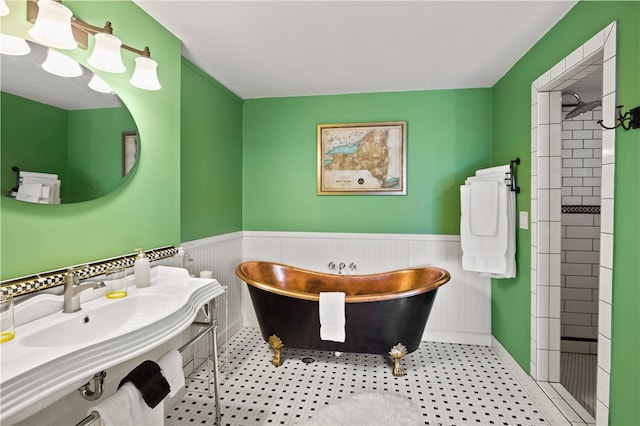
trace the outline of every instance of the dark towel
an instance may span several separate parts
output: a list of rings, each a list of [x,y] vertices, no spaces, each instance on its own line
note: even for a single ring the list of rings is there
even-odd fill
[[[161,373],[161,369],[157,363],[149,360],[146,360],[135,368],[126,376],[122,379],[118,386],[118,390],[124,384],[130,380],[140,392],[143,399],[150,408],[156,407],[168,394],[170,390],[169,384],[165,378]]]

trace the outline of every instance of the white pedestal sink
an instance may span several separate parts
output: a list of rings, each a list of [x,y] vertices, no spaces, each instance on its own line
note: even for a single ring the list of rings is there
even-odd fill
[[[84,384],[96,373],[141,355],[170,340],[184,330],[193,322],[200,307],[225,291],[215,279],[190,278],[186,269],[159,266],[152,268],[151,287],[137,289],[133,284],[129,286],[127,297],[120,299],[106,299],[104,289],[88,290],[81,293],[81,311],[62,314],[63,296],[38,295],[16,306],[16,338],[0,345],[0,424],[10,424],[21,420],[45,407]]]

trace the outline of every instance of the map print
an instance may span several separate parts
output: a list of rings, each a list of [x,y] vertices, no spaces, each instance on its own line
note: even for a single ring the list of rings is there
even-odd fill
[[[321,190],[331,190],[355,192],[374,192],[401,191],[403,184],[403,127],[399,125],[391,126],[339,127],[322,128],[320,136],[322,160],[321,164],[322,186]]]

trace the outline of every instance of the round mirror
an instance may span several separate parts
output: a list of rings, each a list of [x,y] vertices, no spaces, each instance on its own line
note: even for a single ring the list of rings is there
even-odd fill
[[[139,148],[138,134],[134,119],[124,104],[106,83],[89,70],[65,55],[27,40],[29,52],[18,55],[6,49],[6,37],[2,35],[0,66],[0,111],[1,185],[2,195],[29,202],[49,204],[84,202],[106,195],[125,182],[135,169]]]

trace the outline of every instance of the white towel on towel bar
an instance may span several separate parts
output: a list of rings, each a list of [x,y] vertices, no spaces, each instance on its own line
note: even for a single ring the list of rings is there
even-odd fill
[[[470,183],[470,199],[469,203],[470,227],[470,232],[476,236],[495,236],[497,232],[497,228],[499,212],[498,208],[499,204],[499,187],[500,183],[495,180],[475,180]]]
[[[497,166],[489,168],[484,169],[480,169],[476,171],[475,175],[479,177],[481,176],[494,175],[500,177],[505,177],[505,174],[510,173],[511,169],[511,165],[500,165],[502,166]]]
[[[36,172],[20,171],[19,173],[19,177],[21,178],[32,179],[57,180],[58,180],[58,175],[56,174],[46,173]]]
[[[169,397],[174,397],[181,388],[185,386],[185,379],[182,364],[182,356],[178,350],[171,350],[161,357],[157,362],[163,375],[169,384],[170,388]]]
[[[340,342],[345,342],[345,326],[346,322],[345,313],[345,293],[341,292],[320,292],[319,305],[320,333],[321,340],[326,340]]]
[[[505,183],[506,174],[511,168],[507,165],[477,171],[476,176],[468,178],[465,183],[460,189],[461,203],[461,214],[460,231],[462,250],[462,265],[464,270],[474,271],[482,275],[497,278],[514,278],[516,273],[515,256],[515,195]],[[486,197],[486,193],[472,194],[473,189],[485,189],[492,186],[486,182],[494,182],[497,189],[497,199]],[[482,199],[496,202],[492,207],[478,205]],[[482,221],[491,222],[496,219],[495,233],[491,235],[492,227],[488,222],[483,225]]]
[[[88,412],[95,411],[100,414],[100,421],[103,426],[160,426],[164,425],[164,404],[162,402],[152,409],[145,402],[140,392],[131,382],[126,382],[114,393],[95,406],[91,407]]]

